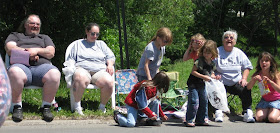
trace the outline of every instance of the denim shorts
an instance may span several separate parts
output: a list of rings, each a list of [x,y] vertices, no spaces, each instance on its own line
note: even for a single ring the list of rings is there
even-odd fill
[[[49,70],[54,69],[59,69],[51,64],[43,64],[36,66],[29,66],[29,67],[22,64],[14,64],[10,66],[9,69],[12,67],[18,67],[22,69],[26,75],[27,77],[27,83],[26,81],[25,86],[33,85],[42,87],[43,85],[43,84],[42,80],[44,76]]]
[[[279,100],[271,101],[270,102],[266,101],[262,98],[258,104],[257,103],[256,109],[261,108],[262,109],[271,108],[280,109],[280,98]]]

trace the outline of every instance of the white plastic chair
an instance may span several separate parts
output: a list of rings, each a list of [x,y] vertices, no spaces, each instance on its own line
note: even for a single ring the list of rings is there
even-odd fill
[[[5,59],[5,65],[7,69],[10,65],[10,58],[8,54],[6,52]],[[40,89],[43,87],[31,85],[29,86],[24,87],[24,89]],[[53,105],[58,103],[54,100],[56,99],[54,98],[51,104]],[[13,106],[10,107],[10,112],[13,112]]]
[[[73,91],[73,87],[71,87],[70,90],[70,97],[71,111],[74,111],[74,107],[75,101]],[[67,61],[69,55],[73,46],[74,46],[74,43],[72,43],[67,47],[65,55],[65,61]],[[115,85],[113,87],[113,91],[111,97],[111,106],[113,110],[115,107]],[[99,89],[99,87],[97,87],[97,86],[93,84],[89,84],[86,89]],[[112,76],[114,83],[115,83],[115,71]]]

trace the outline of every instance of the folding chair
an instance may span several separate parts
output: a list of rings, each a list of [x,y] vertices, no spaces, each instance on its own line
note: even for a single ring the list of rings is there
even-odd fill
[[[70,101],[71,111],[74,111],[74,107],[75,101],[73,91],[73,87],[71,87],[70,90]],[[115,106],[115,86],[113,86],[113,91],[111,97],[111,106],[114,110]],[[74,45],[74,43],[73,43],[69,45],[66,50],[65,57],[65,61],[67,61],[68,57],[70,54],[71,50]],[[96,85],[92,84],[89,84],[86,89],[99,89]],[[112,77],[115,83],[115,72],[112,76]]]
[[[5,65],[7,69],[10,65],[10,58],[8,54],[6,52],[5,59]],[[58,103],[56,102],[55,98],[54,98],[51,104],[53,104],[51,105],[55,107],[55,111],[56,110],[58,111],[62,108],[58,107]],[[24,87],[24,89],[40,89],[43,87],[31,85],[29,86]],[[13,112],[13,106],[10,107],[10,112]]]
[[[179,90],[184,90],[180,88],[178,88],[178,84],[177,84],[179,80],[179,72],[173,71],[175,72],[166,72],[166,73],[168,76],[170,80],[170,84],[169,89],[166,93],[163,93],[161,97],[162,99],[162,104],[167,104],[164,108],[163,106],[163,110],[168,109],[166,108],[170,107],[178,111],[178,106],[180,106],[179,103],[183,98],[184,96]],[[181,91],[183,92],[185,91]]]
[[[129,94],[132,89],[133,89],[134,85],[138,82],[136,74],[136,70],[132,69],[123,69],[121,70],[117,70],[116,73],[116,83],[117,81],[116,89],[118,104],[119,108],[120,106],[120,95],[127,94]]]

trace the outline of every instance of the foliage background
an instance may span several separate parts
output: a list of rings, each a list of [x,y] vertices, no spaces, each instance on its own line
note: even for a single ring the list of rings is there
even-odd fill
[[[223,32],[231,28],[236,30],[239,34],[237,43],[237,47],[241,48],[248,56],[255,56],[261,51],[268,51],[275,55],[278,55],[279,31],[279,5],[278,0],[259,1],[257,0],[160,0],[124,0],[125,8],[119,8],[125,10],[125,18],[127,33],[127,42],[129,61],[130,66],[126,66],[126,62],[123,63],[125,68],[137,68],[138,63],[144,48],[155,34],[158,28],[165,26],[171,29],[174,36],[174,40],[172,45],[168,46],[165,58],[161,69],[168,70],[168,64],[172,64],[177,60],[181,60],[184,53],[188,46],[191,36],[196,33],[202,33],[207,39],[211,39],[217,42],[221,46],[221,37]],[[0,44],[0,51],[3,58],[5,53],[4,46],[5,40],[10,33],[16,30],[23,19],[30,14],[35,14],[39,15],[42,21],[42,29],[41,33],[49,35],[53,40],[56,46],[56,54],[52,61],[60,70],[63,66],[64,58],[64,54],[67,47],[73,41],[84,37],[85,33],[84,26],[90,22],[95,22],[101,25],[101,35],[99,39],[104,40],[116,55],[116,69],[121,69],[118,26],[118,12],[116,2],[122,0],[49,0],[45,1],[39,0],[1,0],[0,5]],[[122,50],[124,61],[126,60],[125,46]],[[124,29],[121,17],[121,28]],[[237,14],[243,12],[244,16]],[[124,32],[122,31],[122,36],[124,36]]]

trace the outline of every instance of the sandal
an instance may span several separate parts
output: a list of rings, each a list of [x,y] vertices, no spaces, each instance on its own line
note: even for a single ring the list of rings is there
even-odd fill
[[[184,122],[184,125],[187,127],[195,127],[195,124],[194,123],[190,123]]]

